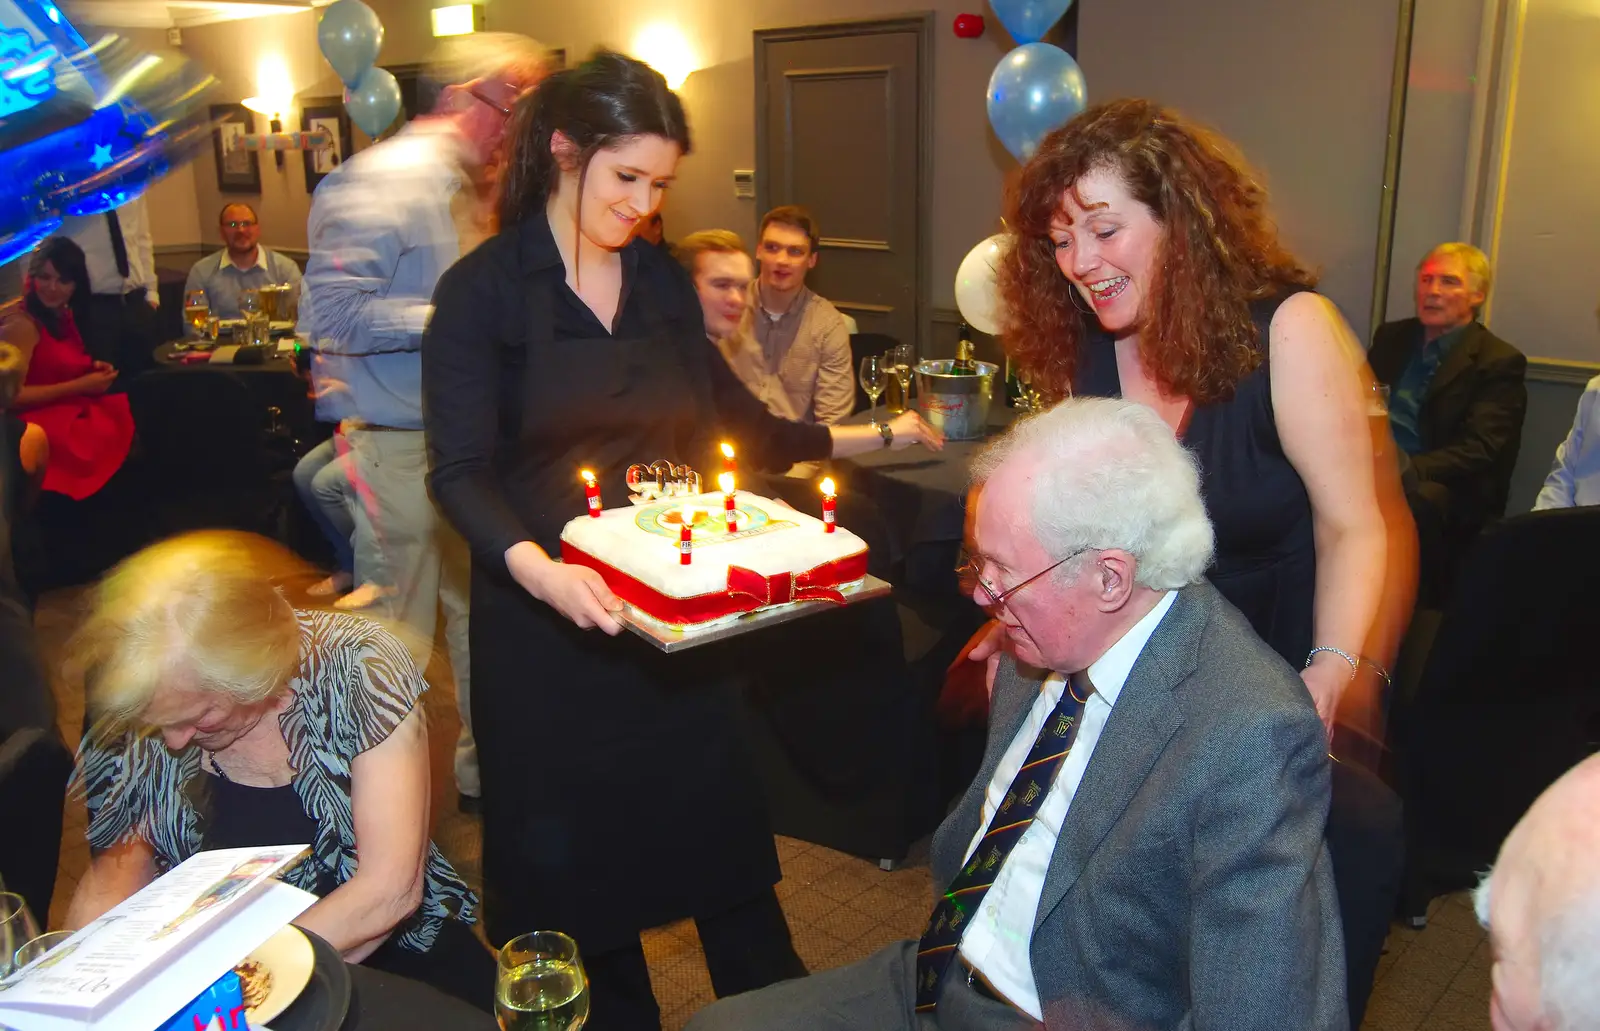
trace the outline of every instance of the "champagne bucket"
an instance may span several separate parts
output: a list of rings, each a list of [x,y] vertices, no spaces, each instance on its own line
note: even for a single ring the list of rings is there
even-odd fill
[[[915,366],[919,394],[916,404],[923,418],[933,427],[942,432],[946,440],[982,440],[987,433],[993,381],[999,368],[996,364],[979,361],[974,363],[978,372],[974,375],[953,374],[954,361],[949,359],[923,360]]]

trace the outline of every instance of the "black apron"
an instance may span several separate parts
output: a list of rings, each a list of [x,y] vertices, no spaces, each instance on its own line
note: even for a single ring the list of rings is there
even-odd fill
[[[578,627],[512,582],[501,560],[477,556],[473,565],[471,638],[472,712],[483,782],[485,921],[492,944],[538,928],[564,930],[590,955],[636,944],[639,930],[686,917],[717,914],[768,889],[781,876],[762,791],[735,727],[742,673],[727,649],[716,644],[669,656],[625,630],[615,638]],[[687,343],[697,338],[662,314],[668,307],[647,282],[625,285],[618,316],[632,302],[645,312],[642,333],[609,337],[596,319],[587,339],[553,339],[555,291],[565,290],[560,266],[530,275],[524,355],[508,357],[506,383],[515,396],[502,403],[502,440],[495,466],[506,497],[542,546],[551,551],[561,524],[585,511],[577,469],[595,468],[610,508],[626,502],[626,465],[664,457],[700,465],[704,432],[714,419],[705,377]]]

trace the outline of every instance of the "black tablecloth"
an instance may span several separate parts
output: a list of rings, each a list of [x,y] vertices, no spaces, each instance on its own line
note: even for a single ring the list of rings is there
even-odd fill
[[[308,396],[307,384],[297,373],[293,353],[279,355],[269,348],[269,356],[262,364],[250,365],[210,362],[184,362],[176,360],[175,344],[169,342],[158,347],[155,353],[156,368],[141,374],[140,378],[152,376],[190,375],[198,372],[226,372],[236,374],[260,405],[265,419],[268,408],[279,408],[278,421],[298,439],[307,440],[315,436],[313,404]],[[129,385],[130,392],[136,389],[136,385]]]

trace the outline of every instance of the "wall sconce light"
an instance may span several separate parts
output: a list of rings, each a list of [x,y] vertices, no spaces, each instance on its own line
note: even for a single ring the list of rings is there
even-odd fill
[[[270,134],[282,134],[282,115],[292,107],[294,90],[284,60],[280,55],[270,54],[261,57],[258,63],[257,78],[257,96],[241,101],[247,109],[269,116]],[[280,170],[284,168],[284,155],[279,149],[276,153],[276,164]]]
[[[484,15],[482,6],[476,3],[464,3],[436,8],[431,10],[432,36],[440,37],[469,34],[484,30]]]
[[[677,90],[688,76],[699,68],[699,59],[688,39],[677,27],[669,23],[654,23],[643,28],[634,38],[631,49],[634,56],[661,73],[670,89]]]

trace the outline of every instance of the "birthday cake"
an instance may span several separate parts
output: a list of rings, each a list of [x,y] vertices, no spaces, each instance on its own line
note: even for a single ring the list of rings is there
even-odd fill
[[[641,505],[602,511],[598,518],[585,515],[569,521],[561,536],[562,560],[596,569],[614,593],[638,613],[674,629],[690,632],[702,631],[757,610],[815,600],[843,602],[842,590],[862,582],[867,572],[867,546],[861,538],[839,526],[829,534],[823,522],[772,500],[743,491],[734,492],[736,519],[731,530],[725,518],[725,493],[717,492],[665,498]]]

